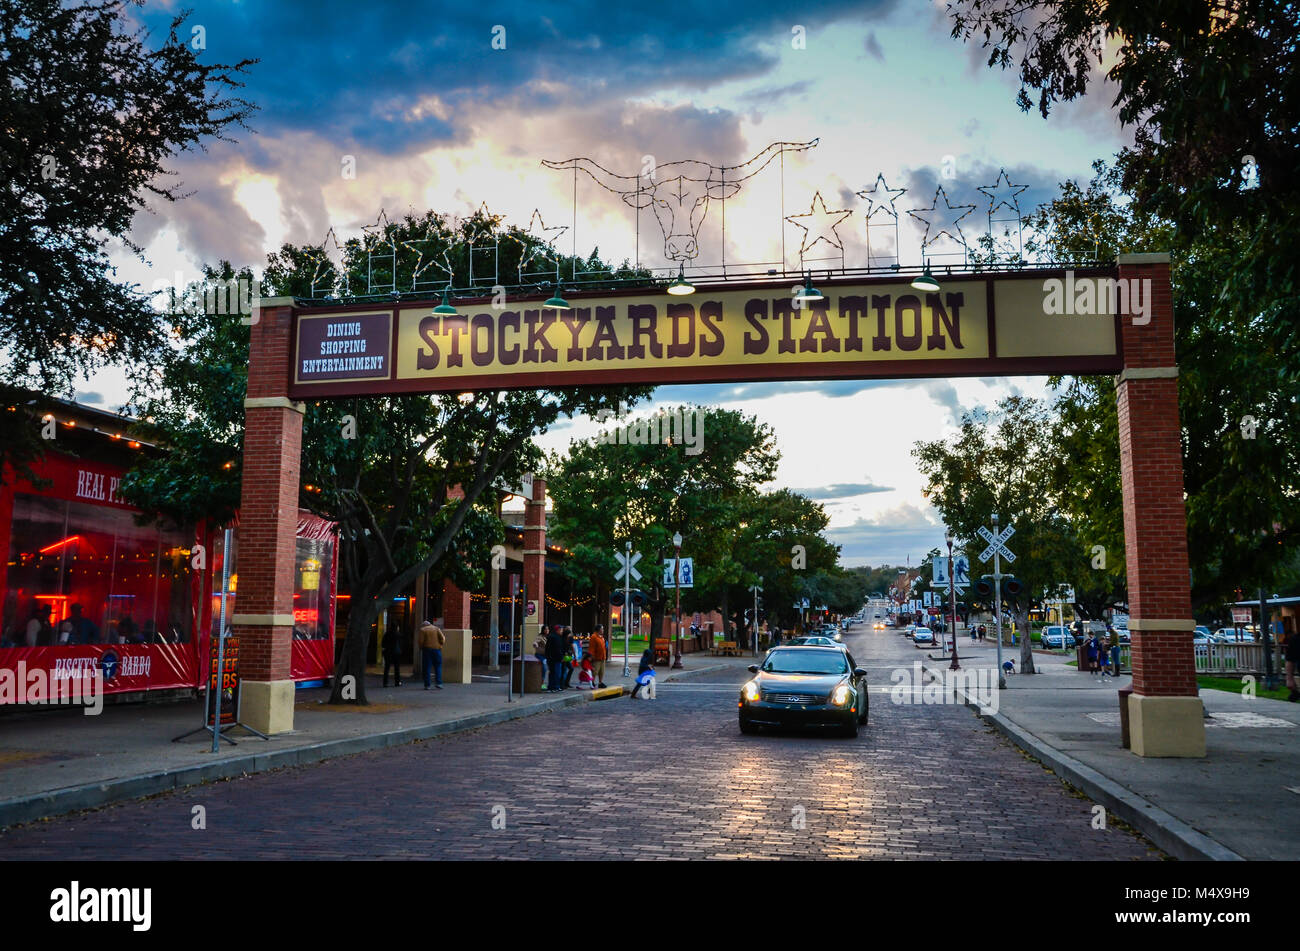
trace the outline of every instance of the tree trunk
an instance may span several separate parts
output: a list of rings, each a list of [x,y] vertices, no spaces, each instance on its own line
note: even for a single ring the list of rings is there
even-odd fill
[[[378,614],[378,602],[373,598],[354,598],[349,616],[343,651],[334,673],[334,682],[329,700],[330,704],[349,703],[367,706],[366,685],[366,660],[371,626]],[[420,663],[417,655],[416,664]]]
[[[723,628],[716,640],[729,640],[729,615],[728,611],[729,605],[729,589],[724,585],[722,590],[721,611],[722,624]]]
[[[1021,632],[1021,643],[1020,674],[1036,674],[1034,664],[1028,611],[1016,611],[1015,616],[1018,628]]]

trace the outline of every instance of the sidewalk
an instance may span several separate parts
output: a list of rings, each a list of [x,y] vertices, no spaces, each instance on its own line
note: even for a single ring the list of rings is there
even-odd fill
[[[1132,685],[1129,674],[1116,678],[1080,672],[1066,664],[1070,657],[1034,652],[1036,675],[1009,675],[1006,690],[999,691],[996,713],[979,711],[981,716],[1025,750],[1120,818],[1138,828],[1164,850],[1183,858],[1294,860],[1300,846],[1300,705],[1208,689],[1200,691],[1209,718],[1205,720],[1207,754],[1204,759],[1140,758],[1122,747],[1117,689]],[[958,657],[963,668],[995,667],[995,648],[958,643]],[[941,677],[948,665],[935,654],[924,663],[931,676]],[[1002,651],[1019,665],[1019,647]]]
[[[171,740],[201,725],[202,700],[106,706],[101,716],[85,716],[79,708],[7,713],[0,719],[0,828],[45,817],[169,791],[191,785],[422,740],[589,702],[591,690],[572,690],[557,694],[530,694],[507,701],[505,673],[475,667],[472,684],[446,684],[443,690],[424,691],[419,677],[403,681],[403,687],[381,688],[379,675],[367,675],[368,707],[324,706],[330,692],[325,687],[297,691],[293,731],[263,740],[236,728],[228,732],[238,745],[222,742],[218,753],[211,753],[211,734],[205,730],[176,743]],[[752,660],[688,655],[680,672],[660,667],[657,674],[665,681],[715,672]],[[621,656],[617,670],[611,662],[605,678],[610,687],[631,686],[621,678]]]

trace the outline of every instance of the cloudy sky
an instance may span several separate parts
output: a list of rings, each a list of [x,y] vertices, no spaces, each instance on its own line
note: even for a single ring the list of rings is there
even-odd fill
[[[192,197],[136,219],[134,236],[148,260],[115,254],[120,276],[146,286],[195,278],[200,264],[223,258],[258,269],[281,242],[320,244],[331,226],[341,238],[359,234],[384,211],[393,218],[415,208],[468,216],[482,204],[522,228],[538,213],[563,251],[663,266],[665,242],[652,213],[636,211],[585,177],[542,164],[584,155],[621,174],[690,157],[725,166],[741,164],[773,142],[817,142],[816,147],[787,152],[751,178],[725,203],[726,221],[711,209],[701,231],[698,263],[799,268],[803,229],[783,217],[818,210],[851,212],[834,228],[844,251],[822,241],[802,263],[822,268],[867,264],[866,201],[880,174],[898,195],[898,246],[890,219],[872,218],[870,252],[919,264],[922,230],[906,210],[931,208],[941,184],[950,203],[978,206],[960,222],[968,241],[988,228],[989,198],[976,190],[999,182],[1027,186],[1014,198],[1026,214],[1054,194],[1062,179],[1087,177],[1092,160],[1111,156],[1125,141],[1101,87],[1084,103],[1060,108],[1049,121],[1016,109],[1014,77],[986,69],[982,52],[951,39],[941,0],[659,5],[580,2],[429,5],[282,0],[186,1],[193,10],[181,33],[202,41],[210,63],[255,58],[243,94],[259,106],[251,130],[170,163]],[[962,411],[992,404],[1010,392],[1042,394],[1045,384],[1035,379],[948,379],[931,381],[742,384],[662,387],[655,402],[694,402],[742,409],[774,427],[784,456],[776,483],[824,501],[845,565],[916,561],[942,540],[943,525],[923,497],[910,453],[913,442],[950,433]],[[121,403],[122,375],[108,372],[86,382],[81,398],[106,405]],[[179,4],[150,1],[130,15],[162,34]],[[539,440],[550,450],[596,432],[595,422],[576,419]]]

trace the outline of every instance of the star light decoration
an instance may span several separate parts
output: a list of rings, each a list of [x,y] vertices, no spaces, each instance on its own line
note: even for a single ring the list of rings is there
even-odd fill
[[[364,236],[363,245],[367,258],[367,295],[385,292],[396,293],[396,266],[397,248],[390,231],[394,226],[387,217],[385,209],[381,209],[375,223],[362,228]],[[376,284],[374,277],[375,261],[387,262],[391,279],[387,283]],[[386,247],[387,251],[378,250]]]
[[[873,189],[860,191],[855,194],[867,202],[865,217],[866,247],[868,267],[873,267],[873,257],[888,260],[890,255],[873,255],[871,236],[872,217],[888,216],[889,220],[885,227],[892,225],[894,233],[894,253],[891,258],[897,263],[899,246],[898,233],[898,211],[894,204],[906,192],[905,188],[890,189],[882,173],[877,176]]]
[[[435,214],[434,219],[427,228],[424,237],[403,242],[403,247],[415,252],[417,256],[412,275],[412,291],[444,285],[449,289],[452,283],[453,268],[449,256],[451,244],[445,241],[439,242],[434,236],[434,228],[446,229],[441,217]],[[420,277],[432,267],[445,273],[445,281],[427,281],[421,282]],[[425,255],[440,243],[442,243],[441,264],[431,255],[426,263]]]
[[[785,220],[803,229],[804,233],[799,252],[801,261],[819,242],[824,241],[840,251],[842,260],[844,252],[843,244],[836,230],[839,224],[852,215],[852,210],[827,211],[824,200],[818,190],[812,199],[809,212],[803,214],[787,216]],[[798,219],[811,219],[807,225]]]
[[[990,202],[988,212],[990,219],[996,214],[999,208],[1006,207],[1018,221],[1021,215],[1017,196],[1028,189],[1028,185],[1016,185],[1011,183],[1004,168],[999,171],[998,177],[993,185],[980,187],[977,190],[989,198]]]
[[[897,220],[898,212],[894,203],[906,192],[905,188],[890,189],[882,173],[878,176],[872,189],[859,191],[855,194],[867,202],[866,218],[869,224],[871,218],[882,212]]]
[[[966,205],[962,204],[954,205],[950,202],[943,187],[938,185],[931,208],[911,209],[907,214],[926,225],[926,230],[921,243],[923,256],[928,245],[932,244],[945,234],[960,244],[965,253],[967,245],[959,223],[977,207],[973,204]],[[940,197],[944,205],[940,208]]]
[[[338,240],[335,230],[331,225],[319,246],[304,247],[304,259],[313,265],[313,271],[309,283],[312,299],[331,297],[334,290],[342,290],[342,296],[348,296],[348,277],[343,249]],[[331,243],[341,264],[334,273],[335,279],[328,287],[322,286],[321,281],[333,263],[329,250]],[[342,286],[338,288],[338,282],[341,277]]]
[[[524,251],[519,264],[519,273],[522,284],[524,276],[538,276],[552,273],[550,270],[535,272],[525,270],[538,255],[554,263],[554,273],[558,275],[559,267],[559,253],[554,247],[554,243],[564,231],[568,230],[568,226],[546,226],[539,210],[535,208],[529,221],[527,228],[519,232],[525,237],[533,240],[523,240],[511,232],[506,232],[505,236],[523,247]]]

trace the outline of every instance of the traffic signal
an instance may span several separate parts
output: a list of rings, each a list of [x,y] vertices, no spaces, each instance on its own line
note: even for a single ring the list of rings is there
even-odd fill
[[[646,593],[638,589],[631,589],[629,593],[630,595],[633,607],[642,607],[649,602],[649,598]],[[624,591],[620,589],[611,592],[610,603],[614,606],[622,606],[624,603]]]
[[[976,600],[987,603],[991,603],[995,595],[994,583],[991,577],[985,576],[976,581],[973,586],[973,593]],[[1004,576],[1001,580],[1003,599],[1014,602],[1024,593],[1024,586],[1022,582],[1013,576]]]

